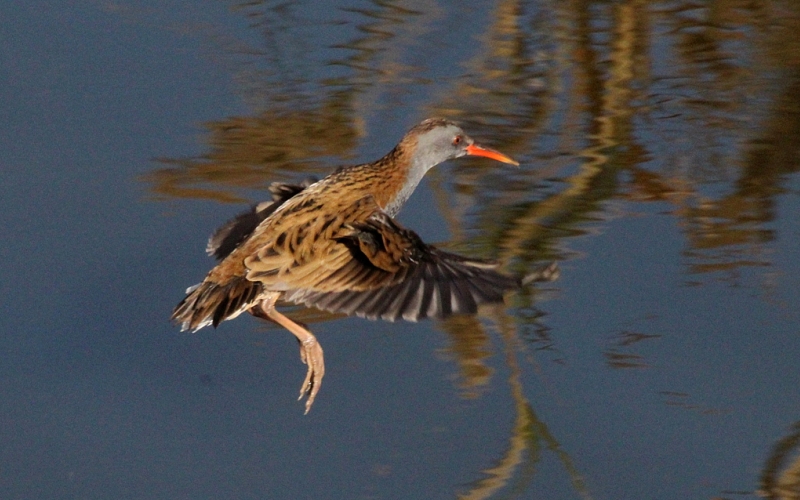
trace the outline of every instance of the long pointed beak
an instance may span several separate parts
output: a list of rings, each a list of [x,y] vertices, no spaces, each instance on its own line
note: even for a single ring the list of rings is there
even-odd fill
[[[486,157],[501,162],[519,166],[518,162],[503,154],[495,150],[479,146],[475,144],[471,144],[465,148],[468,155]]]

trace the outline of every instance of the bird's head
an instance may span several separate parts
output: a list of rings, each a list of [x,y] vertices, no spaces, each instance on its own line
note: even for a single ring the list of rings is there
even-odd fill
[[[447,160],[467,156],[479,156],[518,166],[519,163],[498,151],[480,146],[457,125],[450,121],[439,118],[432,118],[422,122],[410,130],[405,139],[413,139],[415,143],[413,152],[414,162],[421,166],[426,170]]]

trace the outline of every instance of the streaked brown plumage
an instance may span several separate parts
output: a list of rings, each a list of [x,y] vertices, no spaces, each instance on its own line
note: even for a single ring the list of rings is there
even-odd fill
[[[207,250],[221,261],[201,283],[187,290],[187,295],[175,309],[172,318],[182,324],[182,329],[194,331],[210,324],[215,326],[246,311],[278,323],[292,332],[301,343],[301,359],[309,366],[299,397],[307,395],[306,408],[307,413],[319,390],[324,373],[323,351],[311,331],[274,310],[278,299],[331,311],[371,318],[416,320],[428,317],[442,318],[455,313],[475,313],[480,303],[502,301],[504,292],[520,286],[520,280],[497,272],[493,263],[461,257],[427,245],[414,233],[392,220],[428,169],[446,160],[467,155],[483,156],[507,163],[517,163],[496,151],[477,146],[458,126],[444,119],[429,119],[412,128],[392,151],[376,162],[341,168],[320,181],[294,185],[276,183],[271,187],[273,202],[263,203],[225,225],[211,237]]]

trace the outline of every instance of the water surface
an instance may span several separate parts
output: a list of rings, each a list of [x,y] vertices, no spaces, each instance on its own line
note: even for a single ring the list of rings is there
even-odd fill
[[[67,5],[5,4],[2,10],[2,116],[7,132],[0,137],[0,210],[3,313],[0,317],[0,498],[595,498],[800,498],[797,476],[800,438],[800,319],[795,305],[800,297],[800,177],[800,3],[776,0],[756,2],[294,2],[87,2]],[[374,160],[389,150],[410,126],[435,114],[458,120],[471,135],[521,161],[520,170],[477,159],[449,162],[431,172],[399,217],[428,241],[471,256],[499,259],[509,272],[525,272],[544,262],[559,261],[561,280],[527,289],[477,316],[417,324],[376,322],[289,309],[289,314],[308,323],[325,348],[328,373],[311,414],[294,398],[304,373],[292,335],[247,316],[195,334],[180,333],[167,319],[186,286],[198,282],[213,263],[203,252],[208,233],[249,204],[265,199],[268,183],[324,175],[339,165]]]

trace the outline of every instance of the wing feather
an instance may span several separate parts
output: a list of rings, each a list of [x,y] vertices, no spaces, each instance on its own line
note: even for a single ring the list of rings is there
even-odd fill
[[[272,201],[264,202],[252,206],[249,210],[239,214],[219,228],[212,234],[207,243],[206,252],[218,260],[222,260],[226,257],[253,233],[260,223],[277,210],[280,206],[315,182],[316,178],[310,177],[299,184],[292,184],[275,182],[270,185],[269,189],[272,195]]]
[[[334,312],[353,314],[371,319],[379,318],[392,321],[402,318],[411,321],[429,318],[442,318],[455,314],[470,314],[476,312],[480,304],[502,302],[504,293],[519,286],[519,279],[502,274],[487,266],[484,261],[478,261],[474,267],[471,261],[428,246],[421,262],[413,265],[408,277],[399,283],[373,290],[329,292],[302,290],[291,290],[286,293],[285,300]]]
[[[372,196],[366,196],[353,203],[322,211],[313,199],[297,200],[283,211],[292,215],[291,224],[276,222],[271,242],[267,242],[253,255],[245,259],[249,279],[260,282],[266,290],[284,290],[283,300],[339,313],[354,314],[372,319],[380,318],[393,321],[401,318],[414,321],[429,317],[441,318],[460,313],[475,313],[481,303],[502,301],[504,293],[521,285],[518,279],[501,274],[493,263],[459,256],[425,244],[416,233],[401,226],[377,206]]]

